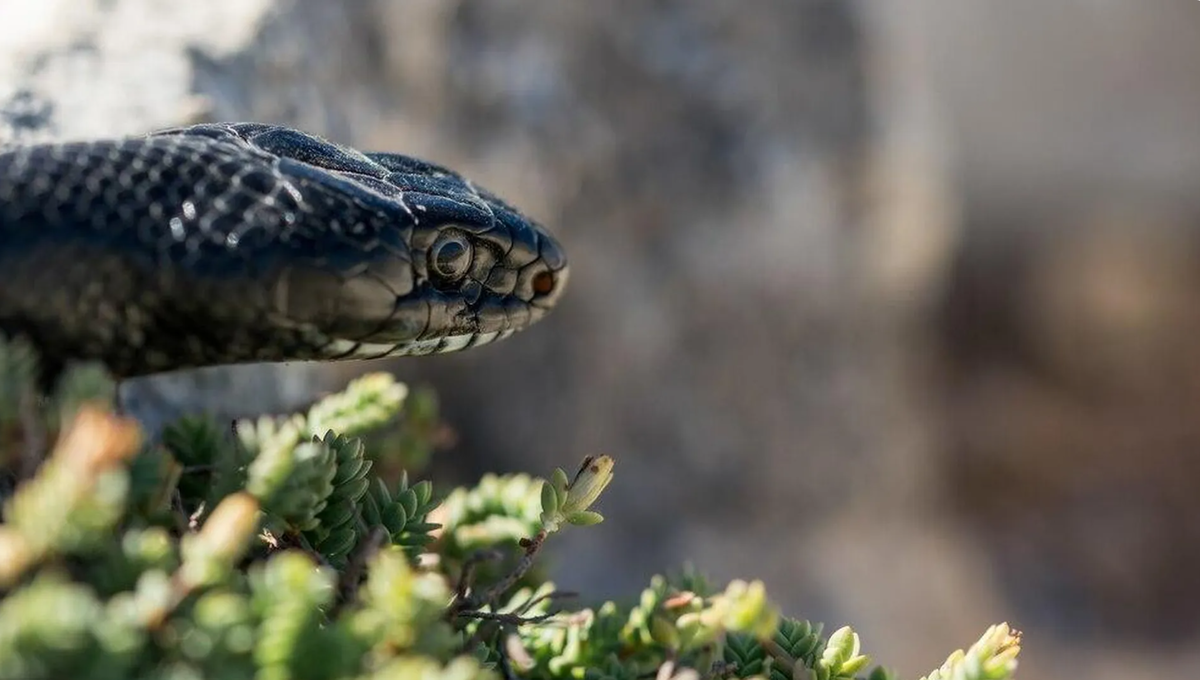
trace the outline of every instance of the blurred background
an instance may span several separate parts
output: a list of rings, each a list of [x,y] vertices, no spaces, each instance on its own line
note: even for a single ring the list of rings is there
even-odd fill
[[[434,461],[438,480],[472,481],[485,471],[547,471],[604,452],[619,460],[603,526],[566,534],[554,553],[558,584],[598,596],[630,596],[654,573],[691,562],[717,579],[761,578],[792,615],[856,626],[872,656],[916,678],[996,621],[1007,620],[1027,633],[1020,678],[1193,678],[1200,667],[1200,139],[1200,5],[1073,0],[990,3],[676,0],[633,3],[415,0],[207,0],[0,0],[0,131],[37,137],[116,135],[206,120],[257,120],[292,125],[363,149],[403,151],[451,165],[508,198],[562,235],[574,269],[568,294],[555,315],[514,339],[469,353],[392,363],[405,381],[435,387],[458,439]],[[148,419],[179,409],[300,404],[371,364],[210,370],[130,385],[129,399]]]

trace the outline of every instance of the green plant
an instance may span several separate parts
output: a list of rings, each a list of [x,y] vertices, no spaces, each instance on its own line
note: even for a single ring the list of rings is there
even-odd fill
[[[368,438],[404,418],[409,391],[385,374],[366,375],[303,413],[239,421],[232,430],[200,417],[173,423],[156,440],[146,441],[135,423],[113,412],[113,385],[95,366],[72,367],[49,396],[36,390],[37,355],[27,343],[0,342],[0,678],[254,679],[258,680],[559,678],[633,680],[637,678],[885,679],[895,677],[861,653],[859,636],[847,626],[823,637],[822,626],[781,616],[760,582],[735,581],[716,589],[694,570],[654,578],[639,598],[587,607],[557,589],[538,568],[538,556],[558,531],[603,521],[593,507],[614,474],[613,459],[589,456],[572,476],[559,468],[546,481],[525,475],[493,476],[439,499],[428,481],[414,482],[401,470],[432,450],[437,420],[426,397],[408,435]],[[928,680],[997,680],[1012,676],[1020,635],[1000,624],[968,650],[954,653]]]

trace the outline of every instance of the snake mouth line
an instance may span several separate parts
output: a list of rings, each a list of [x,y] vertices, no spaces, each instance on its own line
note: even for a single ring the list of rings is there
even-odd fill
[[[328,348],[340,359],[378,359],[390,357],[415,356],[454,352],[488,344],[507,338],[516,333],[518,329],[511,328],[503,331],[477,332],[447,335],[436,338],[395,343],[380,343],[345,340],[334,340]]]

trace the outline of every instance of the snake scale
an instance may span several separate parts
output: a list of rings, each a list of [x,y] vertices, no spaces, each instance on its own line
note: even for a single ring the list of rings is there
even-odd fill
[[[52,368],[73,360],[99,360],[121,378],[194,367],[252,362],[363,359],[464,350],[506,337],[542,318],[559,301],[569,274],[563,250],[548,231],[493,194],[447,168],[399,154],[360,152],[290,128],[256,123],[218,123],[170,129],[139,137],[3,147],[0,151],[0,334],[29,337]]]

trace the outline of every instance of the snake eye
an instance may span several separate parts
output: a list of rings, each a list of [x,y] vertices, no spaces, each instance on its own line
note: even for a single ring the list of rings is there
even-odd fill
[[[429,251],[430,269],[439,279],[450,282],[456,281],[466,274],[471,265],[473,257],[473,251],[471,243],[464,237],[458,234],[445,234],[438,239]]]

